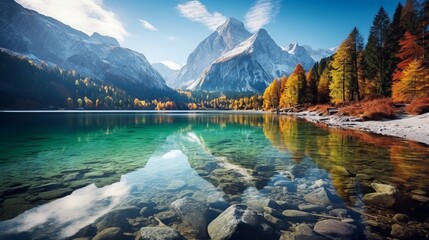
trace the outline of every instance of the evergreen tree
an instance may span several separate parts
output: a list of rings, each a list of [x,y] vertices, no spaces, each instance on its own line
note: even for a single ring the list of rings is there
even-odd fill
[[[395,70],[397,65],[400,61],[400,59],[396,57],[396,55],[399,51],[400,50],[400,46],[399,44],[405,32],[405,30],[401,25],[401,18],[403,6],[399,3],[398,3],[391,23],[389,27],[389,32],[386,44],[386,46],[390,55],[389,56],[387,75],[391,79],[393,78],[393,74]]]
[[[418,22],[415,10],[415,0],[407,0],[407,1],[405,5],[402,10],[401,16],[401,20],[400,22],[405,31],[407,31],[414,35],[418,35]]]
[[[389,17],[383,7],[381,7],[375,17],[372,24],[365,52],[365,64],[367,68],[367,76],[377,83],[377,94],[386,96],[390,95],[391,78],[388,72],[388,63],[390,59],[390,53],[386,47],[387,45],[389,31],[390,21]]]

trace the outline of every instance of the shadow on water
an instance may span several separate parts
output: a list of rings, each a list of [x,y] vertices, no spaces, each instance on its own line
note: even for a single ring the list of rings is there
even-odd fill
[[[405,214],[411,224],[406,233],[416,239],[423,238],[428,230],[427,221],[428,204],[423,202],[429,189],[429,168],[425,162],[429,157],[429,148],[421,144],[349,130],[325,128],[290,117],[265,114],[204,113],[182,114],[131,113],[125,114],[82,113],[78,114],[17,114],[1,115],[0,166],[2,170],[0,181],[0,219],[0,239],[48,239],[92,237],[104,230],[119,227],[120,236],[126,239],[133,239],[141,227],[156,226],[159,222],[177,230],[187,238],[208,238],[206,225],[232,204],[245,204],[262,213],[261,224],[267,224],[277,235],[294,234],[298,223],[304,223],[312,229],[320,219],[341,219],[351,223],[358,229],[351,238],[393,237],[390,232],[392,224],[399,222],[392,217],[398,213]],[[173,202],[187,197],[193,199],[207,207],[203,230],[172,207]],[[393,186],[399,191],[391,208],[367,203],[362,198],[373,191],[372,183],[381,183]],[[284,210],[304,211],[309,217],[289,216],[290,212]],[[324,193],[326,198],[315,199],[309,196],[315,192]],[[263,205],[275,201],[274,205]]]

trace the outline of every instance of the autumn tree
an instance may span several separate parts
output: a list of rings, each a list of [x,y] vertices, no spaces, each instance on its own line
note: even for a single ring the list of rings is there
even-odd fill
[[[340,103],[344,103],[355,100],[360,100],[359,84],[358,79],[358,70],[359,66],[358,61],[358,55],[361,50],[362,52],[363,44],[363,40],[357,28],[354,28],[345,41],[342,42],[335,55],[331,64],[332,68],[331,72],[332,80],[329,85],[331,101],[336,104]]]
[[[307,73],[306,76],[306,87],[305,92],[306,98],[305,102],[311,104],[316,104],[317,100],[318,85],[315,71],[314,71],[312,67]]]
[[[429,97],[429,84],[428,69],[424,65],[423,59],[414,59],[403,69],[402,74],[400,79],[394,83],[393,88],[393,99],[399,102],[406,101],[410,101],[416,98],[423,97]]]
[[[270,109],[276,109],[279,107],[280,99],[280,93],[281,95],[280,88],[280,82],[278,79],[274,79],[274,81],[268,86],[264,92],[263,96],[264,100],[264,104],[263,105],[265,110]]]
[[[393,75],[393,80],[396,81],[400,80],[402,77],[403,71],[409,64],[412,60],[415,60],[423,58],[424,48],[418,44],[418,41],[417,36],[413,35],[409,32],[404,33],[404,37],[400,42],[400,49],[396,56],[400,61],[397,65],[397,67]]]
[[[297,64],[293,72],[289,77],[286,83],[286,86],[283,93],[282,94],[282,98],[284,98],[284,103],[285,101],[286,106],[290,107],[298,104],[302,104],[306,103],[306,80],[305,71],[301,64]]]
[[[319,80],[317,88],[317,99],[318,103],[323,103],[321,104],[328,103],[329,103],[330,99],[329,93],[330,94],[329,86],[331,77],[330,75],[330,71],[327,67],[322,73]]]

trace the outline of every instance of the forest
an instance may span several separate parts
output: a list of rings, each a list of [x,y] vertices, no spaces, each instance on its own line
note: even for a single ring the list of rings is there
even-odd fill
[[[336,54],[328,58],[323,59],[306,72],[299,63],[292,74],[273,81],[264,92],[264,109],[277,109],[288,108],[300,105],[306,106],[319,104],[344,105],[381,98],[386,98],[394,103],[425,102],[427,111],[429,111],[429,62],[428,54],[429,50],[428,37],[429,1],[424,1],[423,5],[417,5],[416,1],[408,0],[404,6],[399,3],[391,20],[389,16],[382,6],[374,18],[366,45],[361,34],[358,29],[354,28],[338,48]]]

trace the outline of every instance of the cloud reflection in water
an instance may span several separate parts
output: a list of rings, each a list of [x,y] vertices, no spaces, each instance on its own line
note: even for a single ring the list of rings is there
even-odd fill
[[[123,177],[121,181],[101,188],[98,188],[93,184],[75,191],[70,195],[27,211],[16,217],[10,220],[0,222],[0,239],[2,234],[14,234],[31,231],[31,235],[35,236],[39,234],[43,231],[43,233],[56,230],[61,229],[61,231],[48,233],[50,237],[57,237],[62,238],[71,236],[84,227],[92,223],[97,219],[107,213],[120,204],[130,191],[130,187]]]

